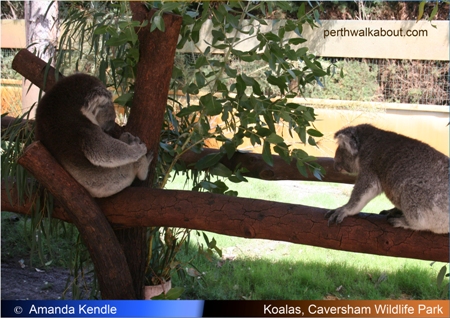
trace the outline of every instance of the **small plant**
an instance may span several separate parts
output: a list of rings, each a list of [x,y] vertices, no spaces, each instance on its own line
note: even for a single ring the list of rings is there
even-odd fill
[[[449,297],[449,282],[444,282],[446,276],[448,278],[450,275],[447,268],[448,265],[444,265],[440,270],[438,275],[437,278],[437,287],[441,294],[442,299],[448,299]]]

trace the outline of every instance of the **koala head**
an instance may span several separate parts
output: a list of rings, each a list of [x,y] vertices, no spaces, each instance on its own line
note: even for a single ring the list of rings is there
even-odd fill
[[[349,173],[359,173],[360,168],[359,165],[358,153],[359,151],[359,142],[354,130],[354,127],[350,127],[341,130],[336,133],[334,137],[338,140],[338,147],[335,154],[334,163],[334,169],[340,172],[345,171]]]
[[[86,96],[84,105],[81,110],[84,116],[85,116],[94,124],[101,127],[102,131],[109,131],[113,129],[115,124],[115,118],[116,116],[114,106],[112,102],[112,96],[110,92],[106,88],[102,87],[95,87],[90,94]]]

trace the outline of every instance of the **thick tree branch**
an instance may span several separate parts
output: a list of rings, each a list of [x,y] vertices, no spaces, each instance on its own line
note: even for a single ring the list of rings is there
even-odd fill
[[[279,155],[273,155],[274,166],[268,165],[263,159],[261,154],[253,153],[245,153],[237,151],[230,160],[225,156],[220,162],[233,171],[238,166],[245,168],[249,171],[242,174],[245,176],[266,180],[292,180],[315,181],[320,181],[309,172],[307,177],[303,176],[297,169],[295,159],[289,165]],[[334,162],[333,158],[322,157],[318,157],[317,162],[325,169],[326,173],[322,180],[325,182],[347,183],[351,184],[355,182],[355,176],[340,173],[336,171],[333,166]],[[200,153],[195,153],[191,151],[187,152],[181,156],[180,161],[184,162],[189,167],[193,169],[195,163],[205,156],[212,153],[217,153],[218,149],[205,149]]]
[[[35,142],[28,147],[18,161],[23,166],[32,173],[39,182],[51,192],[65,210],[65,217],[69,216],[71,221],[80,232],[89,251],[96,270],[103,299],[135,299],[130,271],[127,265],[126,260],[115,235],[110,225],[98,205],[85,189],[70,176],[56,161],[40,142]]]
[[[253,199],[238,198],[215,194],[173,190],[162,190],[142,188],[128,188],[112,197],[96,200],[100,207],[113,226],[118,227],[157,226],[169,226],[211,231],[217,233],[242,237],[271,239],[347,251],[447,262],[449,258],[449,240],[447,235],[439,235],[423,231],[414,231],[391,227],[383,215],[361,213],[357,216],[346,218],[341,225],[328,226],[324,217],[325,209]],[[22,206],[10,205],[4,187],[2,187],[2,210],[30,214],[30,202]],[[63,220],[69,221],[62,207],[56,202],[52,216]]]
[[[29,51],[25,49],[23,49],[18,52],[13,60],[12,64],[12,68],[22,75],[31,82],[38,87],[44,91],[48,91],[56,82],[56,81],[64,76],[58,72],[58,78],[56,75],[56,70],[47,63],[39,58]]]

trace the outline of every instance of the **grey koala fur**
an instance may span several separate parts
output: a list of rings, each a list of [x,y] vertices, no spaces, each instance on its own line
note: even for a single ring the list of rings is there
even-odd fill
[[[423,142],[398,134],[380,129],[368,124],[363,124],[345,128],[336,132],[334,137],[339,141],[335,156],[335,170],[358,174],[349,202],[340,208],[328,211],[325,216],[329,220],[328,224],[341,223],[345,217],[359,213],[366,204],[383,191],[396,208],[381,213],[388,214],[388,221],[395,227],[401,227],[414,230],[427,230],[440,234],[449,233],[449,158]]]
[[[118,140],[108,134],[115,126],[115,111],[112,101],[112,96],[100,80],[92,76],[84,74],[74,74],[58,81],[51,90],[44,95],[38,105],[36,113],[36,139],[40,141],[63,167],[94,197],[107,197],[119,192],[130,185],[136,177],[144,181],[147,176],[149,165],[152,159],[152,154],[147,152],[146,146],[139,138],[128,133],[123,133]]]

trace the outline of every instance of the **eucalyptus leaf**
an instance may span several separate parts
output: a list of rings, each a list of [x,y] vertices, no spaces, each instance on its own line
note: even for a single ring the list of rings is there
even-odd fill
[[[203,170],[207,168],[209,168],[213,166],[219,162],[222,159],[223,155],[222,153],[211,153],[213,154],[209,154],[203,157],[195,164],[195,168],[199,170]]]

